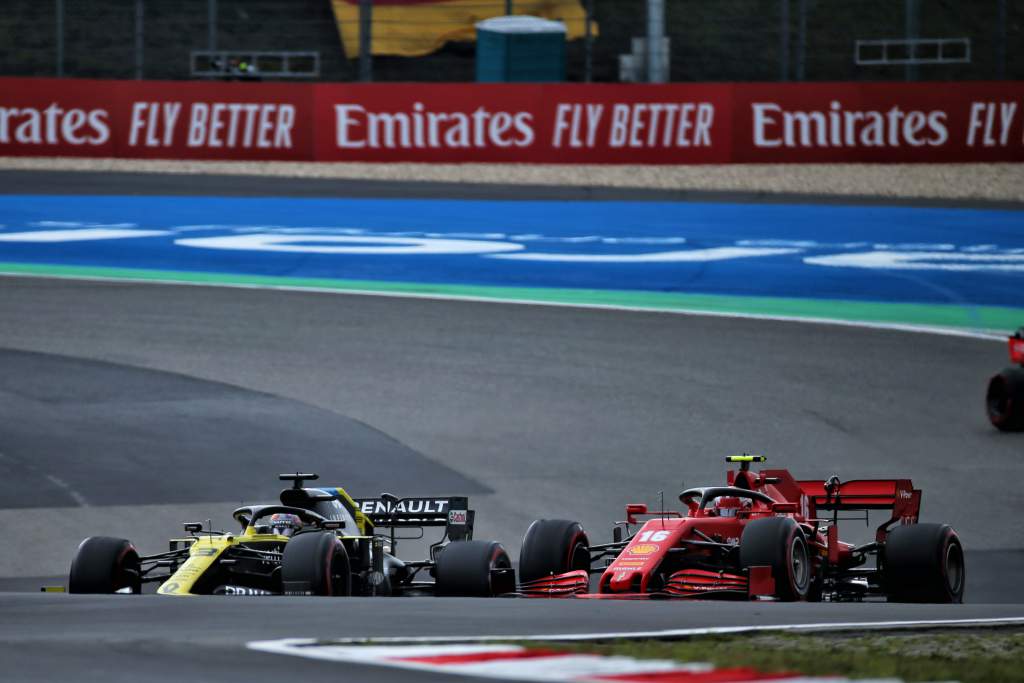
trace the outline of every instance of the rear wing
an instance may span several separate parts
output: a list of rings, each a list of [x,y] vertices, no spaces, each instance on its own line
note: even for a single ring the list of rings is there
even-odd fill
[[[398,499],[381,497],[377,498],[354,498],[357,509],[373,522],[374,526],[396,528],[425,527],[445,527],[448,538],[452,540],[471,540],[476,512],[468,508],[468,496],[451,497],[413,497]]]
[[[876,535],[878,541],[883,542],[888,527],[894,523],[907,524],[917,523],[920,510],[922,491],[914,488],[911,479],[893,479],[891,480],[853,480],[845,482],[817,480],[802,480],[797,482],[803,494],[807,496],[810,517],[817,518],[819,511],[865,510],[892,510],[891,518],[880,526]]]

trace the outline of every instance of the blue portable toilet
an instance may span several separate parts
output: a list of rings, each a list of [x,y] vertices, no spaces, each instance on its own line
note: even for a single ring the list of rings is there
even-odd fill
[[[566,68],[566,29],[564,23],[531,16],[502,16],[481,21],[476,24],[476,81],[481,82],[559,82],[565,80]]]

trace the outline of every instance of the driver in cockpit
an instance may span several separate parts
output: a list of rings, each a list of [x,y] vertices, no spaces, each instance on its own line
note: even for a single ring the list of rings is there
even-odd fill
[[[271,516],[269,520],[269,525],[270,533],[286,537],[290,537],[302,529],[303,525],[301,518],[294,514],[286,513],[276,513]]]
[[[749,511],[751,508],[751,501],[747,499],[731,496],[719,496],[713,503],[707,507],[707,512],[709,516],[730,517],[736,517],[738,511]]]

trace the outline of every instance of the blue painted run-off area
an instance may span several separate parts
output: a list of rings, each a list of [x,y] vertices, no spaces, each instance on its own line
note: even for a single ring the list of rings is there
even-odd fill
[[[0,196],[0,262],[129,268],[293,277],[473,285],[632,290],[877,301],[964,303],[1024,307],[1024,211],[648,202],[587,202],[67,196]]]

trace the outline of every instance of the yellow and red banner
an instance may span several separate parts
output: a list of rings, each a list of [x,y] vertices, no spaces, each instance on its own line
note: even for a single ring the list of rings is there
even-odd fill
[[[505,15],[506,0],[373,0],[371,54],[414,57],[428,55],[440,49],[449,41],[475,41],[475,23],[485,19]],[[530,15],[563,22],[566,26],[567,40],[571,40],[585,36],[585,13],[579,0],[515,0],[513,6],[515,15]],[[359,53],[359,0],[331,0],[347,58],[356,58]],[[595,24],[591,29],[596,36],[597,29]]]

